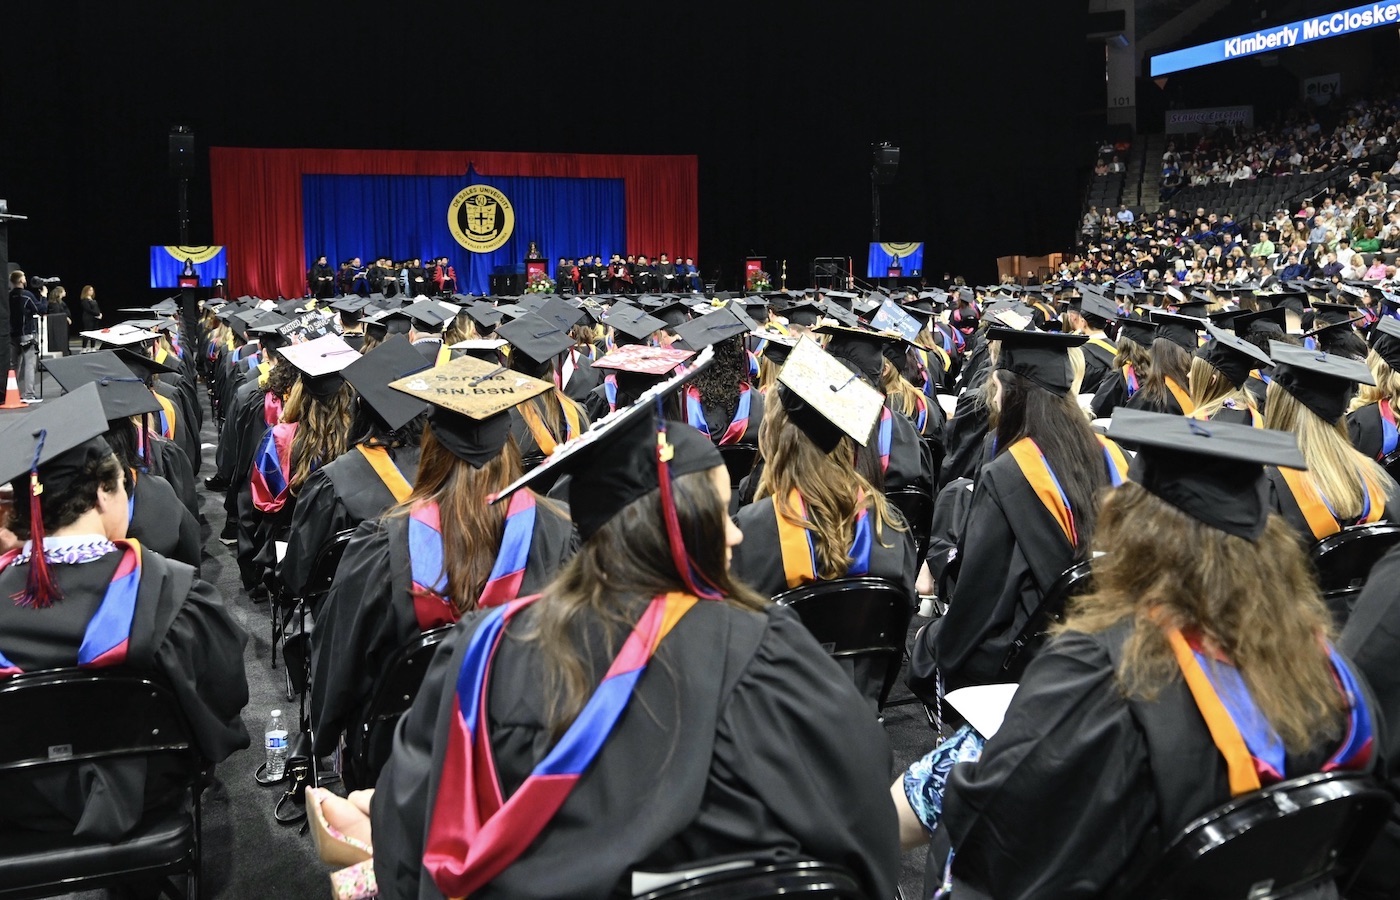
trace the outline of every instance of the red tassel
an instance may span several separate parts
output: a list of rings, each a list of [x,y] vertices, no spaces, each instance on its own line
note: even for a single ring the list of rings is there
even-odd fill
[[[674,564],[688,590],[698,597],[714,600],[721,599],[722,595],[698,570],[687,553],[676,510],[669,470],[669,461],[675,451],[666,440],[665,421],[660,408],[661,402],[658,398],[657,460],[659,492],[669,547]],[[704,583],[704,587],[697,583],[696,574]]]
[[[41,497],[43,490],[37,471],[32,471],[30,485],[30,524],[31,552],[26,589],[11,596],[18,606],[41,609],[50,607],[55,601],[63,599],[61,590],[53,580],[43,549],[44,529],[41,510]]]

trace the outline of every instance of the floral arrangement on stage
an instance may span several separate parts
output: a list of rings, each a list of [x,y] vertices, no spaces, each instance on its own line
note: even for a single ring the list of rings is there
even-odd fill
[[[526,291],[530,293],[550,294],[555,292],[557,285],[555,280],[549,277],[544,273],[539,271],[535,271],[530,273]]]
[[[764,292],[772,290],[771,275],[765,271],[759,270],[751,270],[749,274],[747,282],[747,289],[751,291]]]

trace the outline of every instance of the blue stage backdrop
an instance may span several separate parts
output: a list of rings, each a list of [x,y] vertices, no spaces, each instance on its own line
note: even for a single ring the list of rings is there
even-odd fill
[[[924,246],[922,242],[886,242],[882,243],[871,243],[868,257],[867,278],[887,278],[892,259],[897,254],[900,259],[902,278],[917,278],[923,274],[923,264]]]
[[[496,266],[522,265],[529,242],[535,241],[547,261],[551,278],[558,258],[625,252],[627,231],[623,179],[481,176],[472,171],[460,177],[418,176],[303,175],[302,182],[306,269],[323,253],[332,265],[357,255],[367,264],[380,254],[396,259],[447,256],[458,273],[459,291],[481,295],[489,292],[489,278]],[[493,230],[483,235],[473,234],[468,220],[485,214],[494,218]],[[472,252],[454,234],[454,230],[478,247],[489,247],[504,238],[504,242],[486,252]],[[504,206],[495,200],[503,196],[509,204],[514,223],[506,236]],[[474,185],[484,185],[495,191],[479,191],[462,202],[458,195]],[[456,230],[449,224],[449,211],[460,207]]]
[[[150,287],[154,289],[167,289],[178,288],[187,262],[191,265],[200,286],[206,287],[212,285],[216,279],[227,280],[227,256],[222,246],[151,246]]]

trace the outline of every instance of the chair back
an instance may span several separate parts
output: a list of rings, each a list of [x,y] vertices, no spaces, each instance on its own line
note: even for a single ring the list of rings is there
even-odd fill
[[[1088,593],[1092,588],[1092,573],[1091,562],[1086,560],[1071,567],[1061,574],[1045,594],[1040,603],[1032,612],[1009,648],[1001,668],[1009,681],[1019,682],[1022,673],[1044,643],[1051,624],[1063,620],[1065,608],[1070,598]]]
[[[350,528],[336,533],[331,540],[319,549],[308,574],[303,598],[314,612],[318,611],[321,602],[329,592],[341,560],[356,529]]]
[[[1323,596],[1339,629],[1343,627],[1376,562],[1392,548],[1400,543],[1400,524],[1382,522],[1347,527],[1315,544],[1310,552]]]
[[[1235,799],[1189,824],[1167,849],[1141,889],[1130,896],[1153,900],[1215,897],[1260,900],[1289,897],[1333,880],[1344,894],[1363,857],[1387,821],[1392,803],[1389,794],[1367,775],[1332,772],[1292,779]]]
[[[731,490],[736,490],[739,486],[741,480],[752,472],[757,452],[757,445],[750,443],[735,443],[717,447],[723,460],[729,475]]]
[[[932,535],[934,500],[931,494],[914,487],[910,487],[886,493],[886,500],[899,509],[915,540],[918,560],[923,560],[928,551]]]
[[[1383,457],[1378,464],[1394,479],[1400,480],[1400,449],[1398,449]]]
[[[183,713],[172,691],[156,676],[118,669],[100,670],[65,668],[14,675],[0,682],[0,720],[10,724],[0,730],[0,775],[8,777],[41,769],[139,757],[165,757],[194,776],[204,765]],[[34,727],[19,727],[17,723],[29,723]]]
[[[454,626],[443,626],[422,633],[400,648],[375,686],[359,728],[350,746],[351,754],[346,764],[357,787],[372,787],[391,752],[394,729],[398,721],[410,708],[420,688],[428,666],[442,641]]]
[[[811,860],[794,860],[778,863],[740,861],[724,867],[717,867],[639,896],[638,900],[672,900],[679,897],[685,900],[763,900],[794,895],[804,898],[830,898],[834,900],[863,900],[866,896],[852,874],[842,866]]]
[[[887,580],[870,575],[809,583],[783,592],[772,598],[775,603],[792,608],[816,639],[831,656],[838,659],[870,659],[884,664],[878,702],[882,709],[897,675],[902,661],[906,635],[912,614],[913,599]]]

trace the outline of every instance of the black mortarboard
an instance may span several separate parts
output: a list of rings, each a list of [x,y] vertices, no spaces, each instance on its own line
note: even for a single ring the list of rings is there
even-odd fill
[[[329,304],[330,308],[342,313],[355,314],[359,314],[367,307],[371,306],[370,300],[354,295],[344,297],[340,298]]]
[[[666,328],[666,323],[638,307],[629,304],[618,303],[603,320],[603,324],[613,328],[615,332],[615,344],[643,343],[648,340],[654,332]]]
[[[160,374],[178,373],[177,369],[159,362],[137,351],[122,347],[113,351],[117,358],[126,365],[128,372],[148,382]]]
[[[280,350],[283,360],[301,372],[303,389],[314,396],[325,398],[335,394],[345,382],[340,372],[361,356],[358,352],[337,335],[330,334],[302,343],[290,345]]]
[[[1263,534],[1271,508],[1263,466],[1272,465],[1305,470],[1306,464],[1293,433],[1261,429],[1246,425],[1196,419],[1119,407],[1115,409],[1107,433],[1113,440],[1139,447],[1130,471],[1133,481],[1192,518],[1221,531],[1254,542]]]
[[[1198,332],[1204,329],[1206,322],[1205,318],[1153,310],[1148,316],[1154,327],[1154,339],[1164,339],[1176,344],[1190,353],[1194,353],[1198,345]]]
[[[1111,321],[1117,317],[1118,313],[1117,306],[1095,291],[1088,291],[1070,304],[1071,308],[1076,310],[1083,314],[1090,315],[1105,321]]]
[[[495,334],[510,343],[515,352],[542,366],[574,345],[574,340],[554,323],[535,313],[531,313],[499,326]]]
[[[757,335],[766,342],[762,351],[762,357],[779,366],[785,363],[791,351],[797,345],[797,338],[775,332],[763,331]]]
[[[751,328],[733,311],[726,308],[700,316],[673,329],[674,333],[686,349],[697,351],[716,343],[748,333]]]
[[[791,324],[806,327],[814,327],[823,312],[823,308],[815,302],[803,301],[787,307],[783,310],[782,314]]]
[[[880,385],[880,377],[884,361],[883,353],[886,345],[903,339],[896,333],[877,332],[837,325],[824,325],[813,330],[816,334],[829,335],[825,351],[838,360],[846,362],[876,386]]]
[[[1155,337],[1155,329],[1150,322],[1139,318],[1120,316],[1115,319],[1118,325],[1117,336],[1125,337],[1129,340],[1144,347],[1149,347]]]
[[[567,332],[571,328],[585,318],[587,314],[584,310],[559,297],[551,297],[537,311],[539,316],[552,324],[561,331]]]
[[[1316,301],[1312,304],[1316,314],[1316,318],[1327,324],[1332,325],[1343,323],[1355,317],[1361,310],[1353,305]]]
[[[498,456],[509,438],[511,421],[507,410],[554,388],[550,383],[468,355],[394,381],[389,387],[430,404],[429,427],[435,439],[456,457],[479,469]]]
[[[1271,340],[1270,353],[1274,363],[1273,382],[1296,398],[1300,403],[1330,424],[1335,424],[1341,419],[1357,384],[1375,385],[1375,380],[1368,367],[1363,362],[1315,350],[1310,350]]]
[[[141,376],[136,375],[114,352],[105,350],[75,356],[51,358],[42,362],[43,368],[51,374],[62,390],[70,394],[86,384],[96,384],[100,399],[107,420],[115,420],[159,411],[161,406]]]
[[[504,320],[504,315],[488,302],[478,301],[468,305],[465,309],[466,314],[475,324],[479,331],[490,331],[497,327]]]
[[[1256,312],[1245,312],[1234,317],[1230,323],[1236,334],[1242,337],[1247,337],[1257,334],[1269,334],[1273,333],[1282,334],[1286,331],[1287,311],[1284,307],[1280,306]]]
[[[396,335],[381,343],[343,369],[340,375],[355,388],[362,403],[366,404],[392,433],[428,409],[428,404],[413,401],[400,392],[389,387],[390,383],[429,367],[428,363],[404,336]]]
[[[587,541],[625,508],[653,492],[670,487],[663,484],[657,454],[669,455],[666,465],[669,479],[722,467],[724,461],[711,440],[692,427],[658,417],[655,400],[673,393],[711,363],[714,351],[707,349],[700,354],[693,366],[648,390],[632,405],[607,416],[582,435],[559,446],[547,460],[498,494],[498,501],[549,473],[556,475],[575,473],[569,484],[570,513],[581,539]],[[685,548],[675,548],[682,555]]]
[[[416,328],[421,331],[433,333],[440,333],[444,324],[453,317],[438,302],[427,299],[423,299],[392,313],[390,318],[404,317]]]
[[[1261,349],[1233,332],[1224,330],[1213,325],[1207,325],[1207,332],[1211,338],[1195,354],[1218,370],[1238,389],[1243,386],[1253,368],[1270,365],[1271,360]]]
[[[673,301],[661,305],[651,311],[655,317],[662,320],[669,328],[674,329],[682,325],[690,319],[691,315],[690,307],[683,302]]]
[[[1390,316],[1382,316],[1377,322],[1374,330],[1375,340],[1372,348],[1389,367],[1400,372],[1400,321]]]
[[[988,340],[1001,341],[1001,346],[997,360],[997,368],[1025,377],[1045,389],[1059,396],[1067,396],[1072,386],[1072,372],[1067,350],[1083,345],[1088,339],[1087,335],[1025,331],[993,325],[987,332]]]

